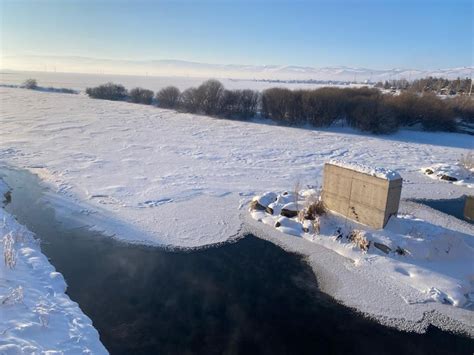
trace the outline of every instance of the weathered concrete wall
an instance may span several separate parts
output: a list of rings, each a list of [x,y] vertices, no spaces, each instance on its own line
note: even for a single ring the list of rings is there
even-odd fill
[[[467,219],[474,221],[474,196],[466,196],[465,202],[464,213],[464,217]]]
[[[353,170],[343,167],[327,163],[324,168],[324,176],[322,197],[326,207],[330,210],[338,213],[350,219],[377,229],[383,228],[388,221],[391,215],[397,214],[399,205],[402,185],[402,179],[400,178],[390,180],[369,175],[365,173]]]

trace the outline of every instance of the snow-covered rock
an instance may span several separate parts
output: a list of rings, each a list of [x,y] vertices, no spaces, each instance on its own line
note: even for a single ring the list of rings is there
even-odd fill
[[[463,185],[469,188],[474,188],[474,169],[468,169],[459,163],[449,164],[434,164],[428,167],[421,168],[421,171],[427,176],[433,179],[439,180],[443,180],[447,182],[451,182],[458,185]]]
[[[297,216],[299,211],[302,207],[301,205],[296,202],[291,202],[284,204],[280,209],[280,214],[283,216],[287,217],[292,218]]]
[[[277,219],[275,223],[275,228],[278,228],[281,232],[292,235],[297,236],[301,236],[303,232],[303,227],[301,223],[292,219],[285,217],[282,216]]]

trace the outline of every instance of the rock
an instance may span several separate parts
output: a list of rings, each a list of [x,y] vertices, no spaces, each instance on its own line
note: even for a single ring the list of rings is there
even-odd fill
[[[426,169],[425,170],[425,174],[430,175],[434,173],[434,171],[432,169],[428,168]]]
[[[290,218],[293,218],[297,216],[298,215],[298,211],[294,211],[285,209],[282,209],[280,213],[280,215]]]
[[[271,209],[272,213],[271,214],[279,215],[281,210],[281,205],[277,202],[273,202],[275,203],[271,203],[267,208]]]
[[[399,246],[398,246],[396,250],[395,251],[398,255],[402,256],[407,255],[408,252],[404,249]]]
[[[4,193],[4,203],[7,204],[11,202],[11,191],[8,191]]]
[[[268,207],[269,205],[277,200],[277,194],[272,192],[268,192],[264,194],[255,198],[261,206]]]
[[[264,211],[270,214],[273,214],[273,208],[269,207],[272,203],[276,200],[277,196],[275,193],[270,192],[260,196],[258,196],[253,199],[250,205],[250,209],[253,210]]]
[[[250,208],[251,210],[264,211],[266,210],[266,207],[261,205],[257,200],[253,200],[250,204]]]
[[[391,248],[381,243],[375,242],[373,243],[374,247],[375,247],[380,250],[386,254],[389,254],[387,253],[391,252]]]
[[[457,181],[457,178],[449,176],[449,175],[444,174],[442,175],[441,175],[440,179],[442,180],[454,182],[455,181]]]
[[[277,198],[276,203],[283,205],[293,202],[297,199],[297,196],[293,193],[290,192],[289,194],[288,192],[285,194],[280,194]]]
[[[283,206],[281,210],[280,215],[284,216],[285,217],[292,218],[297,216],[299,211],[298,209],[299,205],[296,203],[294,201]]]
[[[279,217],[275,224],[275,227],[281,229],[279,230],[285,233],[297,236],[301,235],[301,232],[303,232],[303,226],[298,222],[294,220],[290,219],[286,217]]]

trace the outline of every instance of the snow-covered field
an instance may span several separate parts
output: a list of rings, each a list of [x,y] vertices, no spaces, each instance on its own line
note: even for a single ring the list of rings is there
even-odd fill
[[[106,74],[89,74],[67,73],[41,72],[15,71],[5,71],[0,73],[0,85],[20,85],[26,80],[30,78],[36,78],[39,86],[46,87],[67,88],[84,91],[88,87],[98,86],[107,82],[112,82],[124,85],[128,90],[139,86],[156,92],[165,87],[172,85],[178,87],[181,91],[191,87],[196,87],[209,78],[206,76],[199,77],[169,76],[149,76]],[[245,89],[262,90],[273,87],[287,87],[291,89],[313,89],[325,86],[321,84],[289,83],[283,83],[265,82],[241,79],[231,79],[224,77],[217,77],[227,89]],[[348,87],[345,85],[334,85],[341,87]],[[353,87],[357,87],[362,85],[354,84]]]
[[[1,104],[0,159],[4,164],[31,170],[53,185],[59,193],[70,197],[70,201],[79,204],[88,218],[98,216],[100,227],[122,239],[150,244],[196,247],[225,241],[238,234],[241,223],[235,210],[261,191],[285,191],[298,181],[303,185],[319,185],[324,161],[337,158],[398,170],[405,180],[403,197],[455,198],[470,191],[467,187],[440,183],[420,174],[420,168],[435,163],[449,163],[455,161],[472,146],[472,138],[466,135],[411,132],[407,131],[384,137],[361,135],[344,128],[325,131],[277,126],[262,122],[243,122],[218,119],[127,103],[93,100],[81,95],[43,93],[19,89],[1,88]]]
[[[27,169],[37,174],[60,194],[62,207],[82,212],[87,222],[115,237],[129,242],[192,248],[223,242],[241,235],[249,222],[242,217],[251,198],[266,191],[290,191],[297,181],[303,187],[320,185],[322,178],[322,169],[325,162],[332,159],[352,161],[371,166],[382,166],[399,172],[404,180],[402,198],[450,198],[473,192],[467,185],[455,185],[432,179],[421,173],[421,168],[435,164],[453,164],[473,147],[472,137],[460,134],[404,131],[388,136],[377,136],[362,134],[345,127],[322,130],[276,126],[267,121],[240,122],[182,113],[129,103],[93,100],[81,95],[56,94],[16,89],[0,88],[0,164]],[[404,289],[412,297],[405,301],[386,307],[382,298],[372,297],[370,302],[364,302],[361,295],[357,304],[350,292],[340,292],[345,286],[334,287],[326,284],[324,290],[344,302],[371,314],[383,315],[385,307],[391,317],[410,317],[417,323],[431,309],[441,310],[467,324],[472,320],[472,311],[432,302],[427,304],[422,292],[408,283],[397,288],[397,282],[372,283],[370,289],[390,286],[396,299]],[[358,268],[356,263],[345,269],[348,275],[362,274],[371,275],[378,272],[377,261],[369,268]],[[303,240],[307,246],[298,251],[312,250],[316,244],[296,237],[284,235],[287,240],[281,243]],[[474,236],[473,226],[464,226],[462,233]],[[357,256],[362,263],[371,263],[370,255]],[[394,225],[393,233],[403,234],[405,229]],[[472,284],[472,270],[465,273]],[[420,225],[415,219],[409,219],[408,223]],[[413,311],[418,305],[423,313]],[[443,227],[448,232],[452,229],[451,225]]]
[[[0,233],[2,243],[0,247],[2,256],[9,260],[8,265],[3,260],[0,264],[0,354],[82,354],[106,354],[107,352],[99,340],[99,335],[89,318],[83,314],[77,303],[71,301],[65,293],[66,284],[61,274],[57,272],[41,252],[39,242],[31,232],[21,225],[1,207],[4,194],[9,188],[0,180]]]

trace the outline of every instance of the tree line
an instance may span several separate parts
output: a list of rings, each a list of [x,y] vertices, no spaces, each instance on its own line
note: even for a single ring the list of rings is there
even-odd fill
[[[128,91],[121,85],[110,83],[87,89],[86,93],[93,98],[112,100],[125,100],[136,103],[147,104],[155,104],[159,107],[178,110],[184,112],[204,114],[224,118],[249,119],[258,116],[274,120],[280,123],[292,125],[301,124],[310,124],[316,127],[326,127],[340,121],[360,130],[378,134],[394,133],[399,127],[419,124],[426,130],[455,131],[457,117],[474,123],[474,102],[469,96],[446,99],[442,99],[432,93],[420,94],[406,91],[398,95],[388,95],[375,88],[334,88],[328,87],[310,90],[292,90],[285,88],[271,88],[260,92],[252,90],[227,90],[219,81],[211,79],[196,87],[189,88],[181,92],[178,88],[171,86],[162,89],[155,94],[151,90],[136,88]]]
[[[404,90],[416,93],[421,93],[430,92],[445,95],[465,95],[470,93],[472,81],[470,78],[466,78],[462,79],[458,77],[457,79],[451,80],[443,78],[433,77],[428,77],[426,78],[418,79],[411,81],[405,79],[391,80],[387,80],[384,82],[379,82],[374,85],[378,88],[397,90]]]

